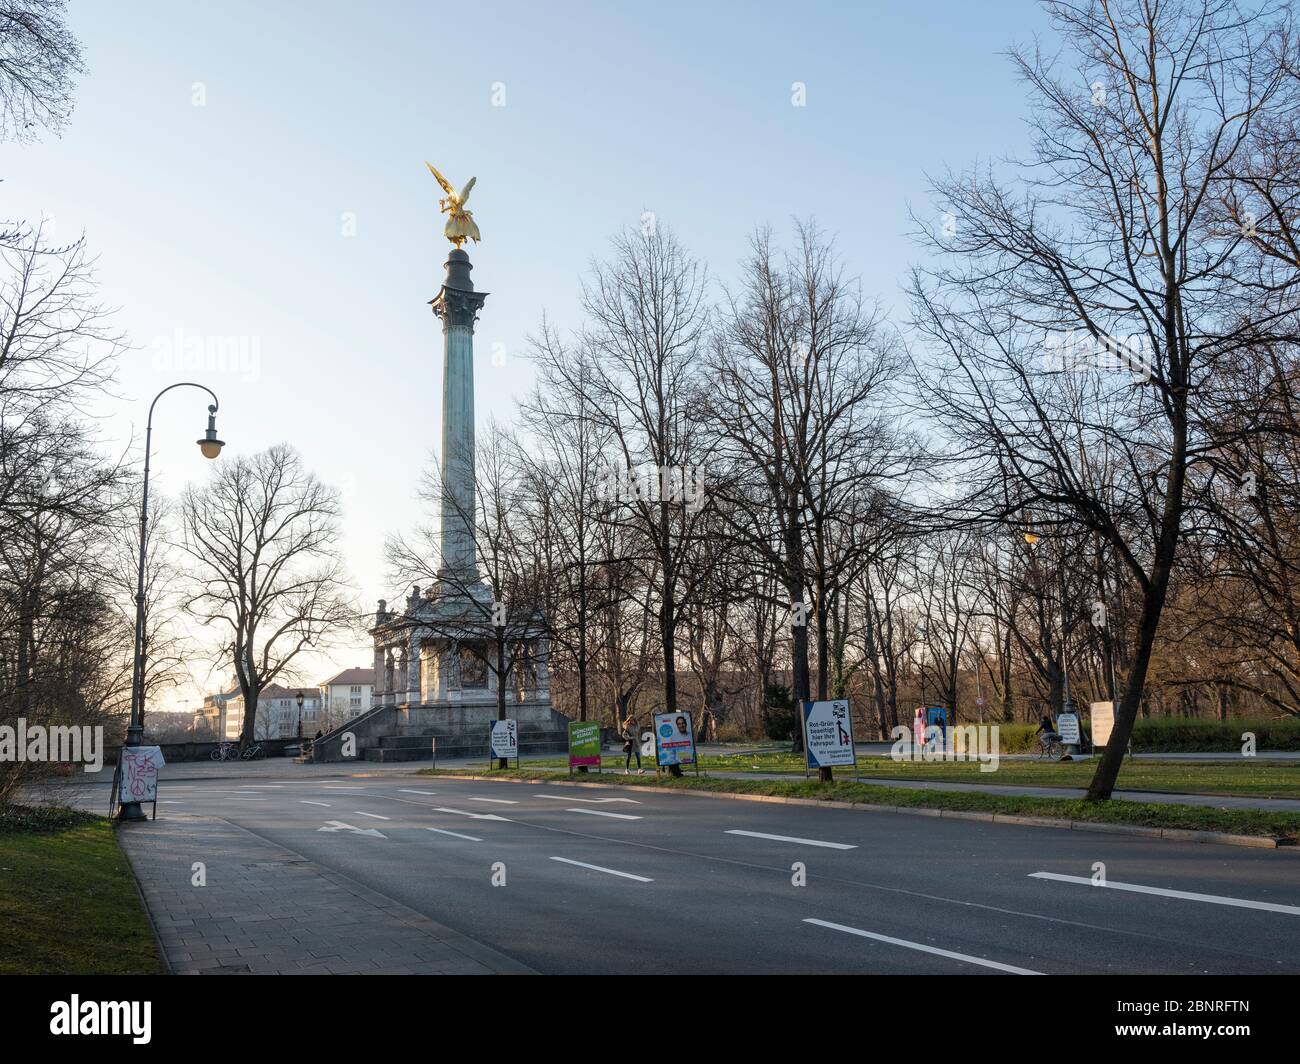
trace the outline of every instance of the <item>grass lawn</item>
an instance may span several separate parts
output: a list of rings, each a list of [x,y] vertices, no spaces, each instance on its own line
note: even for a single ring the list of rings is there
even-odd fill
[[[0,974],[160,974],[166,971],[157,953],[152,932],[137,893],[134,877],[107,819],[68,811],[40,814],[23,810],[0,811],[0,964]]]
[[[1045,817],[1096,823],[1110,823],[1279,837],[1293,844],[1300,840],[1300,814],[1246,810],[1230,810],[1171,804],[1160,804],[1115,800],[1099,803],[1063,798],[1006,796],[975,792],[924,791],[839,780],[827,784],[801,778],[786,780],[737,779],[687,775],[681,778],[627,775],[587,773],[582,781],[621,785],[655,786],[670,789],[768,795],[908,807],[974,811],[1007,815]],[[543,778],[568,779],[567,770],[539,769],[532,765],[524,769],[491,770],[493,778],[525,780]],[[486,770],[423,770],[420,775],[487,775]]]
[[[1181,792],[1250,797],[1300,798],[1300,763],[1259,762],[1244,758],[1232,761],[1168,762],[1125,760],[1117,785],[1123,789],[1176,793]],[[982,772],[976,762],[896,762],[886,757],[860,757],[860,775],[878,778],[1046,787],[1086,787],[1095,772],[1097,761],[1055,762],[1002,759],[996,772]],[[781,751],[751,754],[701,757],[700,771],[791,773],[802,777],[804,770],[803,756]],[[553,769],[568,767],[563,758],[527,762],[529,767]],[[621,774],[624,754],[604,756],[603,768]],[[653,772],[653,764],[647,761],[647,768]],[[850,774],[845,770],[837,770],[837,774]]]

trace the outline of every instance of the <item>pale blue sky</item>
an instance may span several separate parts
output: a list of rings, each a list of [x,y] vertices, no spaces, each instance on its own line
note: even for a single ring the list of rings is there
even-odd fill
[[[415,488],[438,434],[441,336],[427,303],[437,289],[447,248],[427,157],[457,185],[478,176],[470,204],[484,236],[471,250],[477,285],[491,293],[477,329],[479,416],[513,420],[513,400],[530,386],[523,342],[546,311],[562,330],[574,326],[580,275],[613,231],[651,210],[726,281],[754,225],[811,216],[836,236],[845,261],[868,293],[898,307],[901,279],[918,252],[908,239],[907,206],[931,212],[923,175],[1021,150],[1025,95],[1001,51],[1047,26],[1038,5],[1024,2],[836,3],[492,3],[72,2],[70,19],[85,45],[87,65],[71,126],[61,140],[2,148],[0,217],[52,215],[64,240],[84,232],[99,261],[103,293],[138,349],[122,365],[117,393],[101,403],[105,436],[121,441],[141,432],[148,400],[165,384],[189,376],[208,384],[222,397],[221,432],[233,451],[253,451],[288,438],[323,478],[345,489],[347,562],[367,603],[383,594],[382,538],[418,518]],[[164,398],[155,426],[157,488],[172,494],[205,470],[192,442],[203,428],[204,397],[182,389]],[[168,363],[178,330],[181,340],[242,337],[257,364],[184,371]],[[360,645],[334,658],[339,667],[370,661]],[[793,82],[806,83],[807,107],[791,106]],[[331,663],[319,662],[302,679],[320,680]],[[492,345],[504,344],[505,366],[491,364]],[[355,215],[356,236],[343,236],[345,212]],[[505,107],[492,106],[494,84],[504,84]]]

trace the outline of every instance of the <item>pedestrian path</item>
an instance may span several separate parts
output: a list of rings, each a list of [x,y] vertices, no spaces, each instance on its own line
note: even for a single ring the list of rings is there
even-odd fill
[[[118,836],[135,872],[169,966],[176,974],[525,974],[529,968],[340,873],[333,872],[222,818],[172,814],[156,821],[123,825]]]

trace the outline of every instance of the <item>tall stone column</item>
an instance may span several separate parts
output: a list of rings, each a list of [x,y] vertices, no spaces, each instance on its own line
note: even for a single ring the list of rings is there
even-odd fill
[[[442,320],[444,343],[441,479],[441,578],[455,590],[464,590],[478,583],[474,530],[475,510],[475,436],[473,339],[474,323],[488,293],[474,291],[470,275],[472,268],[467,252],[454,247],[445,263],[446,277],[439,293],[431,302],[434,313]]]

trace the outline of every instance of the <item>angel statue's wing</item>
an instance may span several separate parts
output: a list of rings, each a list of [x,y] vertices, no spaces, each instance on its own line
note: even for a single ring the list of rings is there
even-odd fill
[[[454,190],[450,183],[443,177],[435,167],[426,160],[426,166],[433,175],[445,192],[449,195],[454,195]]]
[[[476,181],[476,177],[471,177],[471,178],[462,189],[460,193],[460,202],[462,207],[468,199],[470,192]]]

